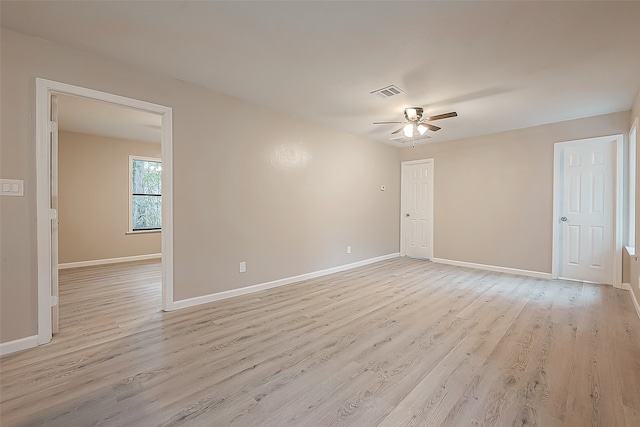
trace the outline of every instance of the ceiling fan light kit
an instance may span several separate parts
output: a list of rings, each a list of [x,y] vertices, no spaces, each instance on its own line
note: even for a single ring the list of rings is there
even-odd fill
[[[406,124],[403,128],[403,132],[406,137],[412,137],[415,133],[416,129],[420,135],[424,135],[428,128],[420,122],[416,127],[416,123],[408,123],[410,124]]]
[[[424,111],[422,107],[406,107],[404,111],[405,122],[374,122],[374,124],[401,124],[402,126],[390,133],[394,135],[402,131],[406,138],[411,138],[418,132],[420,136],[424,135],[428,129],[429,130],[434,132],[440,130],[441,128],[430,123],[429,122],[458,116],[456,112],[451,112],[428,117],[423,117]]]

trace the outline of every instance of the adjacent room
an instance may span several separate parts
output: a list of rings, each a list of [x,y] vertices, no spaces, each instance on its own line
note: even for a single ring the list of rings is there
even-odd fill
[[[640,265],[635,247],[640,235],[637,133],[640,114],[640,3],[623,1],[559,2],[245,1],[160,2],[4,1],[0,2],[0,426],[337,426],[512,426],[640,426]]]
[[[53,101],[58,129],[56,143],[57,167],[53,174],[57,176],[54,200],[58,214],[54,230],[57,250],[58,278],[53,271],[53,283],[58,283],[58,304],[52,320],[52,331],[60,339],[77,336],[77,328],[86,328],[86,322],[104,317],[110,323],[109,313],[113,303],[105,304],[105,299],[111,299],[124,308],[119,319],[138,318],[144,306],[156,312],[162,307],[161,269],[156,268],[161,259],[161,193],[160,116],[133,109],[78,97],[55,95]],[[146,280],[143,287],[129,275],[114,276],[108,266],[122,262],[135,263],[137,273],[145,268],[152,271],[153,280]],[[103,287],[103,279],[109,279],[108,285]],[[107,309],[104,315],[99,314],[101,309]]]

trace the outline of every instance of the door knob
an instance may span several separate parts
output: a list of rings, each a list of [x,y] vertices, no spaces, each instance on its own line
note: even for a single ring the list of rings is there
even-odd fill
[[[568,220],[566,216],[564,216],[559,219],[563,222],[566,222]]]
[[[406,213],[406,217],[410,217],[410,214],[408,213]]]

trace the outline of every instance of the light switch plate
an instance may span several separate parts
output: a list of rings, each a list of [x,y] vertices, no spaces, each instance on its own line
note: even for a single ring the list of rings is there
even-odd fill
[[[5,196],[24,196],[24,181],[22,180],[4,179],[0,179],[0,195]]]

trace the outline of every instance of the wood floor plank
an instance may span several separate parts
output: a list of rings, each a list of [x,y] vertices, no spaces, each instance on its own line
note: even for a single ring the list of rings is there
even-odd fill
[[[626,292],[611,287],[562,281],[551,281],[462,268],[403,258],[399,258],[239,297],[167,313],[161,311],[161,270],[157,261],[62,270],[60,277],[60,333],[47,345],[0,358],[0,426],[328,426],[425,425],[458,427],[464,425],[637,426],[640,415],[640,322]]]
[[[404,298],[385,310],[380,310],[372,321],[357,328],[364,332],[353,338],[342,351],[351,353],[350,359],[362,364],[366,363],[369,369],[379,373],[382,369],[387,368],[386,364],[394,361],[398,362],[400,356],[408,356],[412,344],[422,354],[426,348],[424,340],[427,333],[434,333],[429,338],[433,340],[433,335],[443,337],[447,325],[443,321],[455,305],[441,304],[439,309],[424,313],[426,306],[417,302],[433,301],[421,295],[412,294],[410,299]],[[259,420],[274,409],[287,403],[292,396],[282,396],[274,397],[272,393],[261,394],[260,405],[256,406],[250,414],[245,414],[244,425],[258,424]],[[381,389],[382,383],[389,383],[394,374],[397,378],[402,369],[388,367],[395,372],[391,376],[386,370],[371,387],[376,389],[375,393],[381,394],[385,391]],[[431,328],[423,330],[416,326],[406,328],[410,321],[416,319],[421,319],[427,324],[439,325],[439,331],[435,331]],[[351,405],[348,417],[346,412],[340,415],[340,419],[345,420],[358,410]],[[385,347],[384,357],[372,361],[372,355],[379,355]],[[374,395],[373,390],[366,389],[363,394]],[[453,302],[465,304],[460,299],[456,298]],[[396,352],[400,352],[389,357],[388,351]],[[363,399],[362,406],[367,406],[367,399]],[[440,291],[429,291],[430,295]],[[420,358],[417,354],[412,359]],[[446,293],[450,299],[451,292]],[[339,361],[345,358],[334,358]],[[372,353],[371,348],[377,349]],[[382,404],[378,402],[376,408]]]
[[[627,407],[640,411],[640,401],[634,396],[640,396],[640,345],[637,332],[637,318],[627,291],[617,290],[606,294],[608,305],[607,317],[610,319],[608,333],[614,335],[613,342],[613,349],[617,363],[613,366],[615,378],[619,387],[623,404]]]
[[[544,343],[551,340],[549,332],[544,330],[545,320],[549,317],[550,303],[557,295],[560,287],[544,284],[536,287],[539,291],[533,300],[538,302],[528,302],[518,315],[481,366],[478,366],[470,377],[466,389],[458,394],[458,400],[442,422],[443,425],[461,425],[470,420],[479,425],[505,425],[505,419],[511,420],[521,418],[530,406],[541,406],[544,402],[531,403],[544,387],[538,387],[545,378],[543,368],[537,364],[540,358],[544,359],[544,354],[539,355]],[[543,425],[554,425],[548,422]]]
[[[587,308],[580,313],[577,326],[577,333],[574,350],[574,360],[569,385],[569,394],[567,404],[567,416],[565,420],[568,425],[615,426],[622,426],[626,425],[621,397],[618,391],[619,386],[613,374],[614,370],[611,360],[615,360],[613,337],[607,333],[608,329],[606,311],[606,292],[615,292],[615,289],[585,283],[583,290],[583,303]]]
[[[493,348],[526,304],[526,299],[515,297],[509,300],[507,295],[523,293],[527,291],[515,286],[510,292],[496,291],[494,299],[484,299],[483,308],[470,315],[477,320],[470,333],[460,340],[422,379],[407,395],[380,425],[387,426],[414,425],[417,420],[427,425],[440,425],[466,387],[465,380],[471,377],[476,367],[482,364],[491,353]]]

